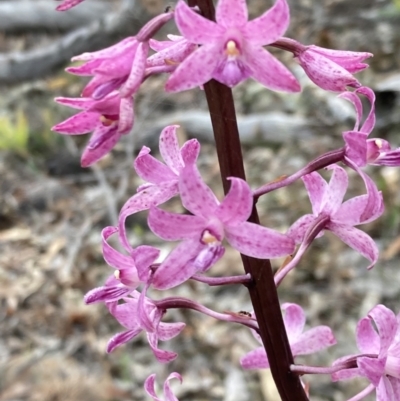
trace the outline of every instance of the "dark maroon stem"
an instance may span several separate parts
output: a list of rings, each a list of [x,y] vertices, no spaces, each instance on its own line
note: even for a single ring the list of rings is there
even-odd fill
[[[241,255],[246,273],[250,273],[253,279],[252,283],[247,286],[249,291],[255,314],[259,325],[260,335],[267,353],[271,371],[282,401],[309,401],[302,387],[299,377],[291,371],[290,367],[293,363],[293,358],[287,337],[270,261],[252,258],[245,255]],[[204,85],[212,123],[225,194],[229,189],[229,182],[226,178],[232,176],[245,179],[243,160],[237,122],[232,93],[229,88],[213,79]],[[199,6],[202,15],[210,20],[214,20],[215,9],[212,0],[188,0],[189,6]],[[255,205],[248,221],[259,224],[259,219]]]

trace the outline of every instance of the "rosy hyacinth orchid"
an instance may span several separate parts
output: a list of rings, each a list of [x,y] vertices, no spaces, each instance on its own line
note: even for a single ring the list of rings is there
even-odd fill
[[[93,289],[86,294],[84,298],[85,303],[89,304],[97,302],[114,302],[126,296],[136,289],[142,283],[146,283],[149,277],[149,268],[159,256],[160,251],[150,246],[140,246],[135,249],[128,247],[129,256],[119,252],[108,243],[109,238],[118,232],[118,228],[109,226],[102,230],[102,247],[104,259],[108,265],[115,269],[114,274],[108,277],[104,286]]]
[[[269,89],[296,92],[300,90],[298,82],[288,70],[263,47],[277,40],[286,30],[289,24],[289,10],[286,0],[277,0],[273,7],[256,19],[248,22],[248,13],[246,1],[240,0],[219,0],[216,9],[216,23],[203,17],[188,7],[184,1],[180,0],[175,8],[175,21],[182,35],[190,42],[201,46],[187,57],[176,69],[172,74],[166,84],[166,90],[172,92],[187,90],[201,85],[213,78],[231,88],[251,76]]]
[[[165,311],[159,309],[149,298],[142,296],[138,291],[133,291],[129,297],[124,298],[125,303],[117,304],[116,302],[108,303],[109,310],[119,323],[127,329],[124,332],[118,333],[109,340],[107,347],[107,352],[111,352],[116,348],[126,343],[135,337],[143,331],[145,331],[150,346],[157,360],[162,363],[166,363],[174,360],[178,355],[174,352],[166,351],[158,348],[158,340],[167,341],[178,335],[185,327],[185,323],[164,323],[160,321]],[[143,320],[143,314],[150,319],[149,324]]]
[[[179,126],[174,125],[165,127],[160,135],[159,144],[159,148],[161,155],[165,162],[165,165],[152,156],[148,147],[144,146],[135,160],[134,167],[137,173],[146,183],[139,187],[136,194],[134,195],[125,203],[120,212],[119,219],[119,226],[121,242],[127,247],[129,243],[126,237],[125,222],[127,217],[139,211],[148,209],[152,206],[160,205],[174,196],[178,193],[178,185],[179,175],[181,171],[186,164],[192,164],[196,163],[200,148],[200,143],[195,139],[188,140],[180,149],[177,137],[176,131]]]
[[[72,58],[72,61],[84,61],[85,63],[76,67],[68,67],[66,70],[72,74],[84,76],[95,76],[84,89],[82,93],[83,96],[90,96],[95,99],[99,99],[121,86],[120,93],[121,97],[130,97],[135,94],[139,88],[143,78],[146,65],[146,60],[149,49],[148,42],[140,42],[134,37],[129,37],[105,49],[94,52],[81,54]]]
[[[377,246],[371,237],[354,226],[373,221],[383,213],[384,208],[382,195],[368,176],[362,177],[367,181],[370,192],[366,194],[352,198],[342,204],[348,185],[348,176],[344,169],[336,165],[330,167],[332,174],[329,184],[316,172],[305,175],[302,179],[306,187],[312,206],[313,214],[307,214],[296,221],[286,233],[298,243],[302,243],[306,239],[306,235],[311,226],[319,221],[323,222],[322,230],[330,230],[344,242],[365,257],[371,262],[368,268],[372,268],[377,261],[379,252]],[[299,250],[303,253],[309,244]]]
[[[295,54],[297,59],[310,79],[317,85],[323,89],[338,92],[346,91],[347,86],[357,88],[361,86],[357,79],[352,75],[368,67],[368,65],[361,62],[373,55],[370,53],[333,50],[311,45],[305,47],[299,52]]]
[[[334,381],[349,379],[357,376],[366,377],[371,383],[369,386],[351,399],[355,401],[360,400],[375,389],[378,401],[396,401],[400,399],[400,314],[396,316],[391,310],[382,305],[376,305],[368,314],[368,316],[360,320],[357,326],[356,332],[357,345],[362,354],[340,358],[333,365],[339,365],[349,360],[353,361],[356,360],[357,367],[338,371],[331,376]]]
[[[318,326],[310,329],[303,332],[306,319],[303,309],[299,305],[291,303],[286,303],[281,306],[284,313],[283,318],[289,342],[293,356],[312,354],[337,343],[331,329],[327,326]],[[269,363],[264,346],[262,346],[246,354],[240,361],[241,365],[244,369],[260,369],[269,368]],[[261,338],[257,333],[252,330],[253,334],[258,341],[262,344]]]
[[[167,378],[164,383],[163,392],[164,398],[162,399],[158,397],[155,391],[155,381],[156,375],[154,374],[150,375],[146,380],[144,384],[144,388],[148,395],[152,397],[156,401],[178,401],[178,400],[174,393],[173,393],[169,383],[170,380],[175,379],[179,380],[180,383],[182,383],[182,379],[181,375],[176,372],[172,372]]]
[[[113,92],[100,100],[96,100],[89,98],[56,98],[57,102],[83,111],[54,126],[52,130],[63,134],[72,135],[80,135],[92,132],[92,134],[81,157],[81,163],[83,167],[89,166],[96,162],[109,152],[116,144],[122,135],[129,133],[133,126],[134,120],[132,98],[121,98],[117,92]]]
[[[179,190],[183,206],[194,215],[185,215],[167,212],[155,207],[150,208],[148,223],[151,230],[162,239],[170,241],[182,241],[168,256],[155,272],[152,284],[156,289],[166,289],[171,288],[185,281],[198,272],[203,272],[207,270],[222,256],[224,249],[221,243],[224,237],[236,249],[246,255],[261,258],[279,257],[290,254],[294,251],[294,241],[287,236],[265,227],[252,223],[247,222],[253,207],[253,198],[251,189],[245,181],[238,178],[231,177],[231,187],[229,192],[220,204],[209,187],[203,181],[195,165],[191,164],[185,166],[181,172],[179,180]]]
[[[55,0],[58,1],[62,1],[62,3],[56,7],[56,10],[59,11],[65,11],[83,2],[85,0]]]
[[[380,138],[374,138],[368,139],[369,134],[372,132],[375,124],[375,94],[370,88],[362,87],[355,91],[342,93],[339,97],[341,97],[352,102],[356,110],[356,122],[353,130],[344,132],[343,137],[345,141],[346,159],[356,164],[357,166],[362,167],[368,164],[375,165],[396,166],[400,166],[400,148],[392,149],[389,142]],[[363,114],[363,106],[357,94],[362,94],[366,96],[371,106],[369,113],[364,123],[360,125]]]

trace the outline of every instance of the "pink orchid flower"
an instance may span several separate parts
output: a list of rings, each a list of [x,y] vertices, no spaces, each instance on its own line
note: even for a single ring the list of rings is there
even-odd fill
[[[144,384],[144,388],[148,395],[152,397],[156,401],[178,401],[169,384],[170,379],[177,379],[182,384],[182,379],[181,375],[176,372],[174,372],[169,375],[164,383],[163,390],[164,400],[158,397],[155,391],[155,379],[156,375],[154,374],[150,375],[146,380]]]
[[[289,24],[289,9],[285,0],[277,0],[273,7],[256,19],[248,22],[248,12],[245,0],[219,0],[216,9],[216,23],[203,17],[188,7],[184,1],[180,0],[175,8],[175,21],[182,35],[191,43],[201,45],[180,64],[172,74],[166,84],[166,90],[172,92],[187,90],[201,85],[213,78],[231,88],[251,76],[265,86],[273,90],[281,90],[291,92],[296,92],[300,90],[298,82],[288,70],[263,47],[277,40],[286,30]]]
[[[161,310],[147,297],[137,291],[133,291],[129,297],[124,298],[125,303],[119,304],[117,302],[107,303],[110,312],[122,326],[124,326],[127,330],[113,336],[109,341],[107,347],[107,352],[111,352],[117,347],[126,343],[135,337],[143,331],[145,331],[150,346],[157,360],[162,363],[166,363],[174,360],[178,355],[174,352],[166,351],[158,348],[158,340],[165,341],[172,339],[180,333],[185,327],[185,323],[162,323],[161,319],[165,311]]]
[[[357,81],[352,74],[359,72],[369,66],[361,61],[367,58],[372,57],[372,53],[333,50],[311,45],[306,47],[296,54],[297,59],[310,79],[317,85],[323,89],[338,92],[346,91],[346,86],[358,88],[362,85]]]
[[[100,100],[96,100],[89,98],[56,98],[57,102],[83,111],[54,126],[52,130],[63,134],[72,135],[79,135],[92,132],[91,137],[82,155],[81,161],[82,167],[88,167],[100,159],[110,151],[116,144],[122,135],[129,133],[133,126],[134,119],[132,99],[128,98],[121,98],[117,92],[113,92]]]
[[[283,318],[289,342],[293,356],[312,354],[330,346],[336,344],[336,340],[331,330],[328,326],[318,326],[303,332],[306,319],[303,309],[299,305],[291,303],[286,303],[281,306],[284,313]],[[241,365],[244,369],[262,369],[269,368],[269,362],[263,346],[247,353],[240,361]],[[252,331],[256,339],[262,344],[261,338],[256,332]]]
[[[88,76],[95,76],[84,89],[82,93],[83,96],[90,96],[95,99],[99,99],[121,86],[120,93],[121,97],[131,97],[138,90],[143,79],[146,65],[146,60],[149,49],[148,42],[140,42],[134,37],[128,37],[114,45],[96,52],[86,53],[73,57],[71,61],[84,61],[85,63],[76,67],[69,67],[65,70],[75,75]]]
[[[92,289],[85,295],[84,300],[86,304],[101,302],[112,302],[117,301],[129,295],[133,291],[142,283],[146,283],[149,278],[149,268],[159,256],[160,252],[159,250],[150,246],[140,246],[135,249],[130,248],[126,249],[129,254],[129,256],[119,252],[108,243],[108,239],[119,230],[115,227],[110,226],[102,229],[102,249],[104,259],[108,265],[115,269],[114,274],[108,277],[104,286]]]
[[[349,379],[357,376],[366,377],[371,383],[368,387],[355,396],[351,398],[351,401],[356,401],[360,400],[375,389],[378,401],[396,401],[400,400],[400,314],[396,316],[394,313],[383,305],[376,305],[368,314],[368,316],[360,320],[357,326],[356,332],[357,345],[362,354],[343,357],[336,361],[333,365],[339,365],[346,362],[356,360],[357,367],[341,370],[331,375],[334,381]]]
[[[188,164],[182,169],[179,179],[179,190],[183,206],[194,215],[185,215],[167,212],[155,207],[150,208],[148,223],[151,230],[162,239],[170,241],[182,241],[161,264],[155,272],[152,284],[156,289],[167,289],[178,285],[185,281],[198,272],[203,272],[209,269],[224,253],[224,249],[221,244],[224,237],[236,249],[246,255],[259,258],[266,258],[277,257],[291,254],[294,250],[294,241],[287,236],[265,227],[252,223],[247,222],[253,207],[253,198],[251,189],[245,181],[238,178],[231,177],[231,187],[229,192],[220,204],[209,187],[205,184],[194,164]]]
[[[352,198],[342,204],[343,198],[346,192],[348,185],[348,176],[344,169],[336,165],[329,167],[332,171],[332,176],[329,184],[316,172],[305,175],[302,179],[306,187],[312,206],[313,214],[307,214],[296,221],[289,229],[287,233],[292,238],[298,243],[302,243],[306,238],[307,233],[313,225],[319,220],[325,220],[322,229],[331,231],[344,242],[369,260],[371,263],[368,268],[372,268],[378,259],[379,252],[377,246],[370,236],[353,226],[373,221],[383,213],[384,208],[382,196],[370,178],[366,176],[364,177],[368,182],[369,193]],[[304,252],[307,247],[300,248],[298,252]],[[373,198],[373,202],[369,201]]]
[[[139,211],[148,209],[152,206],[160,205],[176,195],[179,191],[178,187],[179,175],[186,164],[195,164],[200,150],[200,143],[195,139],[188,140],[180,149],[177,137],[176,131],[179,126],[174,125],[165,127],[160,135],[159,142],[159,148],[161,155],[165,162],[165,165],[152,156],[148,147],[144,146],[135,160],[134,167],[138,175],[147,183],[142,185],[137,189],[137,193],[130,198],[128,200],[121,209],[119,217],[119,226],[121,242],[126,246],[129,246],[129,242],[126,236],[125,223],[127,217]]]
[[[368,164],[376,165],[395,166],[400,166],[400,148],[392,149],[389,142],[380,138],[374,138],[368,139],[369,134],[371,133],[375,125],[375,94],[370,88],[362,87],[353,92],[345,92],[338,96],[352,102],[356,110],[356,122],[353,130],[344,132],[343,135],[346,145],[346,159],[351,161],[361,168]],[[358,94],[362,94],[366,96],[371,106],[368,116],[362,125],[360,124],[363,114],[363,107]]]
[[[58,1],[62,1],[62,3],[56,7],[56,10],[59,11],[65,11],[83,2],[85,0],[55,0]]]

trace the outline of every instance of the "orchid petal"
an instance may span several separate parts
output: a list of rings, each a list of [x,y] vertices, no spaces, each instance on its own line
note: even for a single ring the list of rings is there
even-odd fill
[[[191,164],[184,167],[181,172],[179,179],[179,190],[183,206],[193,214],[197,216],[200,216],[206,219],[217,210],[219,203],[210,188],[204,183],[198,170],[194,164]]]
[[[299,305],[291,303],[285,303],[281,305],[281,309],[285,312],[283,317],[284,323],[289,340],[290,344],[294,340],[298,338],[303,331],[306,319],[303,309]]]
[[[358,132],[360,127],[360,123],[363,116],[363,108],[362,103],[360,99],[356,94],[357,93],[353,92],[346,91],[338,95],[338,97],[345,99],[351,102],[355,108],[356,112],[356,120],[355,125],[353,131]]]
[[[202,46],[189,55],[175,70],[170,76],[165,86],[166,92],[178,92],[191,89],[202,85],[210,80],[217,66],[224,57],[222,46],[219,42],[215,44],[208,44]],[[196,31],[200,32],[199,27],[196,27]]]
[[[165,240],[173,241],[182,240],[188,238],[195,238],[200,242],[200,235],[205,225],[204,221],[201,217],[189,215],[184,215],[165,211],[155,207],[151,207],[148,216],[148,224],[150,228],[156,235]]]
[[[64,134],[75,135],[79,135],[87,133],[93,131],[97,126],[101,125],[100,119],[100,115],[95,112],[91,112],[85,111],[77,114],[58,124],[51,128],[53,132],[54,131]]]
[[[305,186],[308,193],[309,198],[312,205],[312,208],[314,215],[318,215],[321,212],[323,204],[322,201],[324,197],[325,192],[328,190],[328,186],[327,182],[323,179],[321,175],[316,172],[311,173],[306,175],[302,177]]]
[[[263,14],[257,18],[250,21],[248,23],[244,28],[244,34],[247,39],[251,41],[251,43],[257,46],[263,46],[274,42],[282,36],[288,28],[290,21],[289,7],[286,0],[277,0],[273,6]]]
[[[130,96],[129,98],[122,98],[120,102],[119,117],[118,127],[118,131],[123,134],[128,133],[132,129],[134,122],[133,100]]]
[[[87,145],[82,155],[81,160],[81,167],[88,167],[96,162],[104,156],[111,151],[120,139],[121,134],[117,132],[117,127],[112,126],[108,127],[104,126],[100,126],[93,132],[92,136]]]
[[[225,227],[225,232],[227,240],[231,245],[240,252],[248,256],[259,258],[270,258],[283,256],[291,254],[294,252],[295,246],[294,240],[285,235],[271,229],[252,223],[244,222],[233,226]]]
[[[322,205],[322,212],[329,216],[335,213],[339,209],[342,202],[348,186],[348,178],[347,174],[344,169],[334,164],[330,169],[334,170],[333,171],[329,184],[328,188],[325,192],[321,203]]]
[[[157,360],[161,363],[167,363],[173,361],[178,355],[177,353],[163,350],[158,348],[158,337],[157,333],[147,333],[147,338],[150,346]]]
[[[326,228],[330,230],[349,246],[357,251],[362,255],[368,259],[371,263],[368,267],[368,269],[372,268],[376,263],[378,259],[379,255],[379,251],[375,243],[370,236],[354,227],[350,227],[346,225],[332,222],[329,222],[326,227]]]
[[[256,349],[251,351],[241,358],[240,363],[243,369],[265,369],[270,367],[269,363],[264,347],[260,347]]]
[[[186,324],[181,322],[169,323],[164,323],[162,322],[158,325],[157,332],[159,340],[163,341],[167,341],[179,335],[186,326]]]
[[[360,351],[365,354],[378,354],[380,349],[380,339],[378,333],[374,329],[371,323],[371,319],[367,317],[360,320],[357,325],[356,332],[357,346]]]
[[[200,144],[198,140],[196,139],[192,139],[190,140],[185,142],[181,149],[181,154],[183,161],[185,165],[190,164],[196,163],[199,154],[200,148]]]
[[[348,131],[343,133],[343,137],[346,144],[346,157],[352,160],[357,166],[362,167],[367,164],[367,140],[368,134],[360,132],[352,131]]]
[[[187,240],[180,243],[167,257],[156,270],[153,277],[152,286],[156,289],[163,290],[172,288],[184,282],[197,273],[197,266],[192,262],[198,254],[205,246],[196,241],[191,240]]]
[[[223,35],[224,29],[214,22],[203,17],[194,11],[182,0],[180,0],[175,8],[175,21],[178,28],[181,33],[189,42],[205,45],[218,39]]]
[[[146,66],[146,61],[149,49],[148,42],[141,42],[138,46],[132,63],[132,67],[129,75],[127,79],[123,85],[120,90],[121,97],[129,97],[136,93],[142,83]]]
[[[102,236],[102,247],[103,257],[107,264],[112,267],[119,270],[122,269],[131,269],[135,267],[134,261],[131,257],[124,255],[117,251],[111,246],[108,244],[107,240],[114,234],[118,232],[118,228],[110,226],[103,229],[101,234]]]
[[[216,8],[216,20],[219,25],[225,28],[234,27],[241,27],[247,23],[248,17],[248,12],[247,7],[246,0],[219,0],[218,4]]]
[[[116,348],[128,342],[139,334],[142,330],[141,328],[137,328],[136,330],[131,330],[119,333],[118,333],[111,338],[108,342],[107,347],[106,349],[107,353],[111,353]]]
[[[376,305],[368,314],[368,316],[373,319],[375,323],[379,333],[380,343],[380,349],[379,356],[386,356],[388,350],[395,337],[398,325],[396,317],[394,313],[389,309],[383,305]]]
[[[361,375],[368,378],[369,381],[376,387],[377,387],[384,373],[386,360],[385,358],[378,358],[362,357],[357,358],[357,363]]]
[[[130,198],[128,200],[121,209],[118,220],[119,233],[121,242],[127,250],[131,249],[126,235],[125,224],[127,217],[140,211],[149,209],[152,206],[156,206],[165,202],[174,196],[178,193],[178,184],[173,182],[160,185],[161,186],[151,186],[146,189],[139,192]]]
[[[161,184],[167,181],[177,181],[177,175],[167,166],[159,161],[150,154],[150,149],[144,145],[134,162],[134,167],[138,175],[144,180],[151,183],[156,184]]]
[[[286,233],[286,235],[293,239],[296,243],[297,244],[303,242],[306,233],[309,227],[313,224],[316,219],[315,215],[308,214],[301,217],[294,223],[290,227]]]
[[[159,145],[160,153],[166,164],[175,174],[179,174],[184,165],[180,151],[179,145],[176,132],[178,125],[172,125],[163,129],[160,135],[159,141]]]
[[[248,66],[252,72],[252,77],[266,87],[272,90],[291,92],[299,92],[301,88],[297,80],[287,68],[267,51],[263,48],[250,44],[246,47],[245,57]]]
[[[327,326],[318,326],[308,330],[303,333],[297,338],[295,342],[291,343],[291,349],[294,356],[299,355],[305,355],[310,354],[316,352],[333,345],[336,344],[336,340],[333,334],[331,329]]]
[[[178,379],[182,384],[182,379],[181,375],[175,372],[172,372],[167,378],[164,384],[163,389],[165,400],[166,401],[179,401],[178,399],[172,391],[171,386],[170,388],[169,381],[172,379]]]
[[[253,197],[252,192],[247,182],[238,178],[232,177],[230,178],[231,184],[230,190],[216,210],[215,216],[228,226],[233,226],[238,223],[246,221],[250,216],[253,206]]]

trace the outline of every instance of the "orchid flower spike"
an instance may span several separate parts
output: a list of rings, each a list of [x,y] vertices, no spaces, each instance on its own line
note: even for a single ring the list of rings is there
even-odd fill
[[[376,305],[368,314],[368,316],[360,320],[357,326],[356,331],[357,345],[362,354],[357,355],[350,355],[335,361],[333,365],[338,365],[349,361],[356,361],[358,367],[341,370],[332,375],[332,379],[335,381],[348,379],[356,377],[364,377],[368,379],[371,384],[357,395],[350,399],[356,401],[360,400],[375,389],[378,401],[396,401],[400,400],[400,314],[396,315],[389,309],[382,305]]]
[[[304,311],[299,305],[291,303],[284,303],[281,308],[284,313],[283,319],[289,342],[293,356],[312,354],[337,343],[331,329],[327,326],[318,326],[310,329],[303,332],[306,320]],[[260,369],[269,368],[269,362],[263,345],[245,355],[240,361],[241,365],[244,369]],[[261,337],[253,330],[251,331],[260,344],[262,344]]]
[[[176,69],[172,74],[166,84],[166,90],[170,92],[177,92],[190,89],[204,84],[213,78],[231,88],[251,76],[268,88],[274,90],[280,90],[290,92],[298,92],[300,88],[299,83],[289,71],[263,47],[277,40],[286,30],[289,24],[289,8],[286,0],[277,0],[273,7],[256,19],[248,22],[248,12],[245,0],[219,0],[216,9],[216,23],[203,17],[191,9],[184,1],[180,0],[175,8],[175,21],[182,35],[192,44],[202,45],[188,56]]]
[[[185,215],[167,212],[155,207],[150,208],[148,223],[151,230],[162,239],[170,241],[182,241],[161,264],[156,271],[152,283],[153,287],[159,289],[167,289],[177,286],[199,272],[205,272],[223,255],[224,249],[221,243],[224,237],[236,249],[246,255],[259,258],[268,258],[284,256],[293,253],[295,245],[294,241],[287,236],[265,227],[252,223],[247,222],[253,207],[253,200],[252,191],[244,180],[232,177],[230,190],[224,200],[220,203],[210,189],[204,182],[194,164],[188,164],[182,169],[179,179],[179,190],[183,206],[193,215]]]
[[[87,167],[93,164],[110,152],[119,140],[122,135],[127,134],[131,131],[134,122],[133,103],[131,98],[121,98],[118,92],[113,92],[100,100],[96,100],[89,98],[56,98],[57,102],[83,111],[54,126],[52,130],[63,134],[72,135],[81,135],[92,131],[92,134],[81,157],[81,166]]]
[[[121,209],[119,217],[119,230],[121,241],[127,247],[129,243],[126,235],[125,222],[127,217],[139,211],[148,209],[152,206],[160,205],[176,195],[179,191],[178,187],[179,175],[185,165],[196,163],[200,148],[200,143],[195,139],[188,140],[180,149],[177,137],[176,131],[179,126],[174,125],[163,128],[159,140],[159,148],[161,155],[165,162],[165,165],[152,156],[148,147],[144,146],[137,157],[134,163],[134,167],[138,175],[147,183],[142,185],[137,189],[137,193],[130,198],[128,200]]]
[[[146,380],[144,384],[144,388],[148,395],[152,397],[156,401],[179,401],[175,395],[170,387],[169,381],[172,379],[177,379],[182,384],[182,378],[180,374],[176,372],[174,372],[169,375],[164,383],[163,390],[164,400],[158,397],[155,391],[155,379],[156,375],[154,374],[150,375]]]

